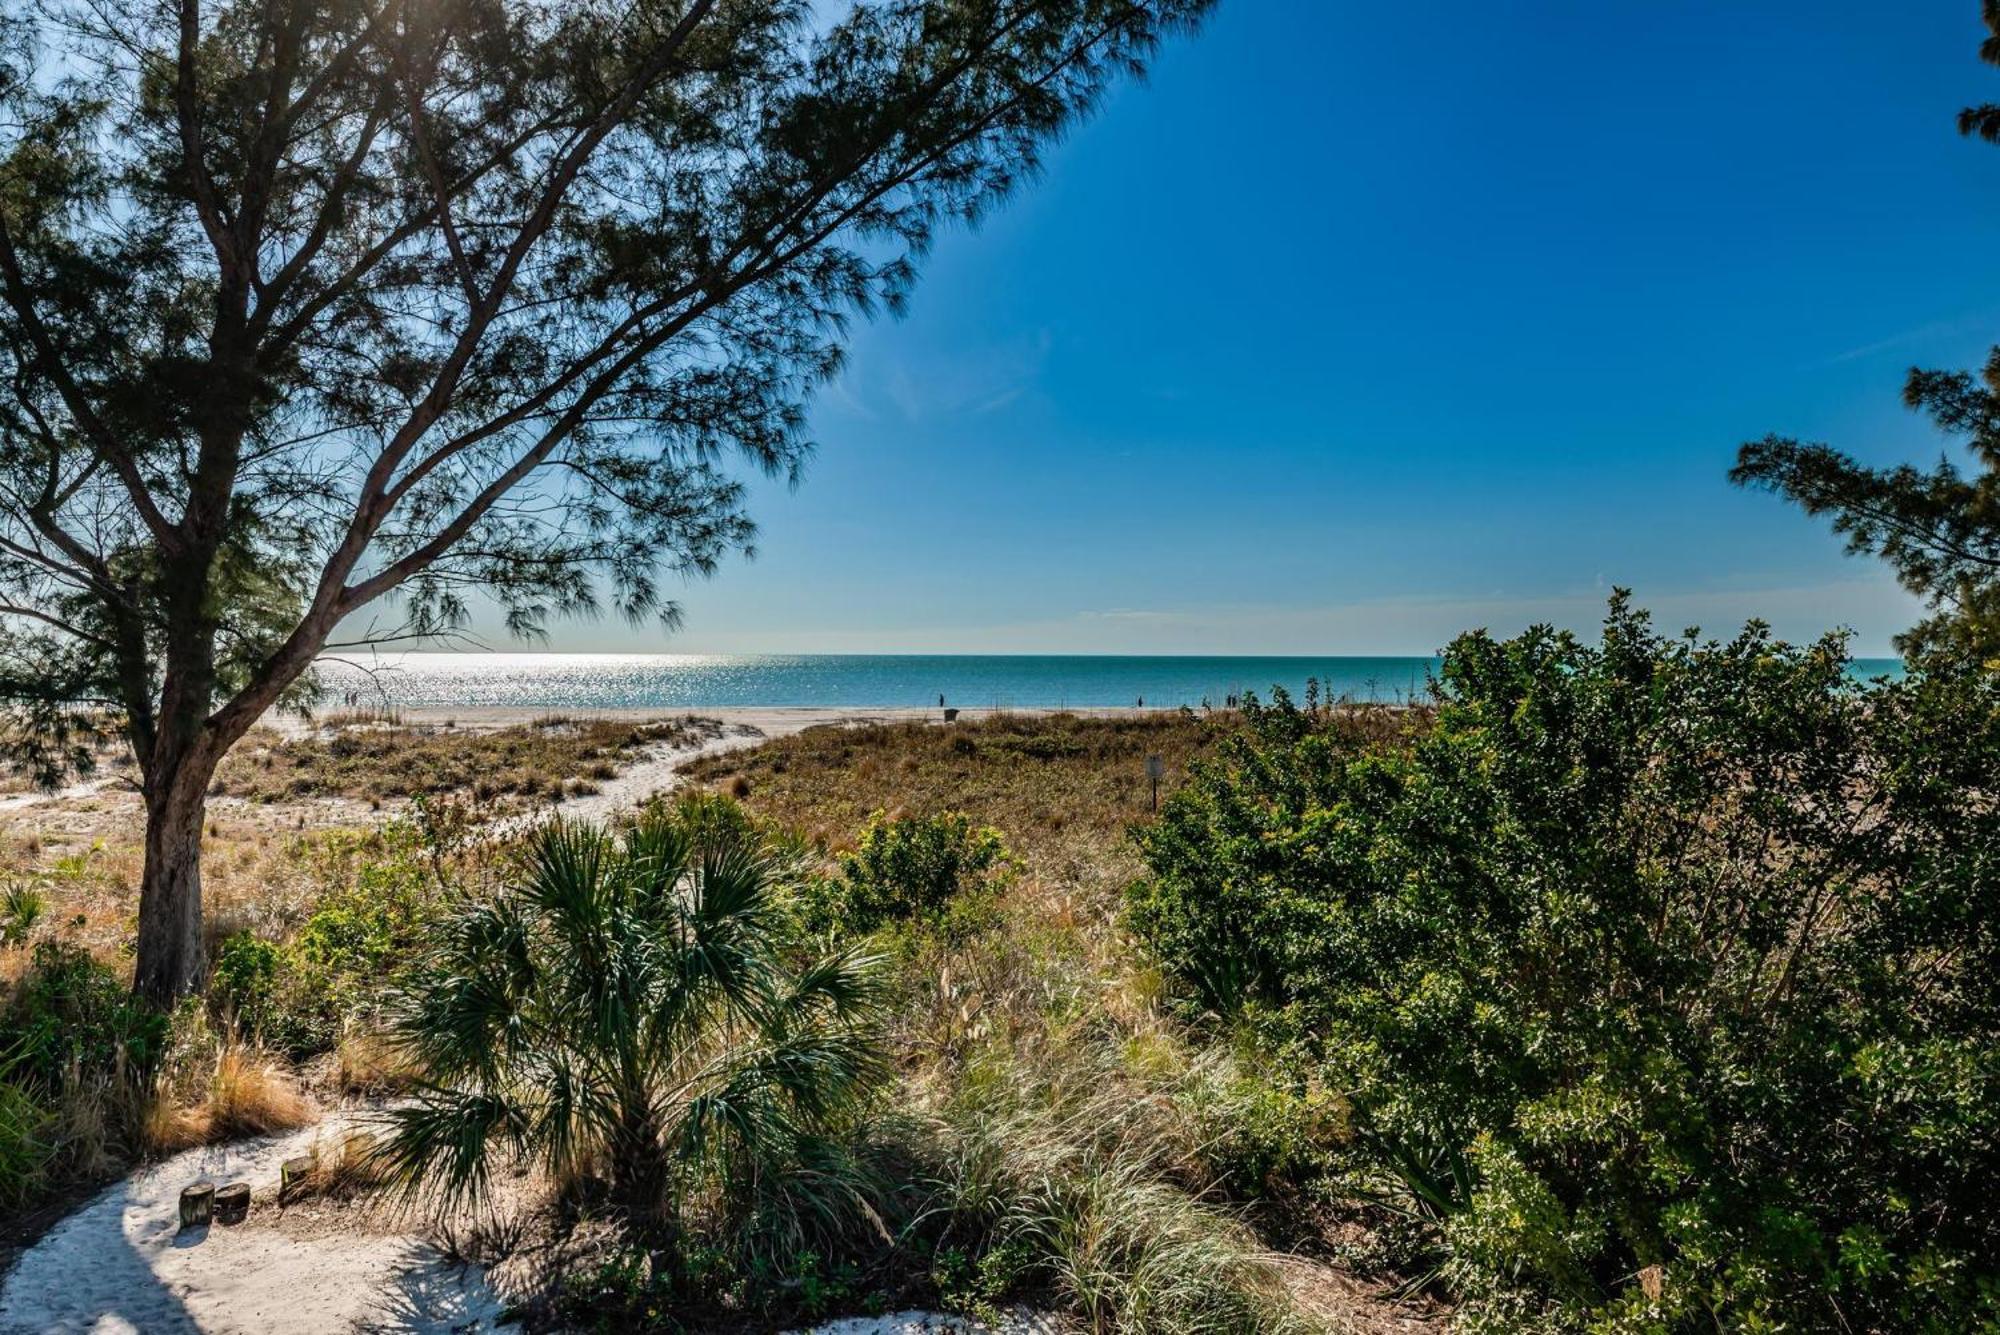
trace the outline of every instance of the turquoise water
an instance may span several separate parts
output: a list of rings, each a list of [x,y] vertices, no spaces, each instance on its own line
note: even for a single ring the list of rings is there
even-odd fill
[[[366,701],[410,708],[507,707],[540,710],[733,707],[935,707],[941,694],[949,705],[970,708],[1009,708],[1220,705],[1246,691],[1267,697],[1275,684],[1301,696],[1310,677],[1333,696],[1393,703],[1424,695],[1435,658],[1314,656],[1270,657],[970,655],[724,655],[497,653],[414,653],[385,657],[369,675],[336,663],[323,670],[333,701],[356,689]],[[1896,672],[1895,660],[1857,660],[1858,676]]]

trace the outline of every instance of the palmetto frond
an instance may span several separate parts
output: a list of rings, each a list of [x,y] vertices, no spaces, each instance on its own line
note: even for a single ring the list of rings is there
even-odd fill
[[[858,1104],[886,1064],[872,1024],[880,997],[876,960],[849,949],[788,968],[779,876],[787,864],[746,835],[744,822],[718,820],[710,802],[652,811],[620,840],[593,827],[555,822],[536,834],[525,878],[489,904],[470,906],[443,927],[404,999],[398,1034],[431,1083],[415,1104],[394,1114],[391,1164],[406,1187],[453,1201],[484,1192],[495,1146],[561,1173],[601,1165],[633,1214],[645,1217],[673,1203],[659,1198],[674,1180],[706,1179],[726,1196],[801,1156]]]

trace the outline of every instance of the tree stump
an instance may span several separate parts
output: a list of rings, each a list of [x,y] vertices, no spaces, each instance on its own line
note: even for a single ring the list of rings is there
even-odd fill
[[[246,1218],[250,1206],[251,1188],[247,1182],[234,1182],[215,1189],[213,1197],[213,1211],[216,1222],[227,1225],[241,1222]]]
[[[280,1203],[285,1203],[305,1189],[311,1179],[316,1161],[310,1154],[285,1160],[281,1167],[280,1191],[279,1195]]]
[[[195,1227],[209,1224],[212,1218],[216,1188],[212,1182],[202,1178],[184,1188],[180,1198],[179,1213],[182,1228]]]

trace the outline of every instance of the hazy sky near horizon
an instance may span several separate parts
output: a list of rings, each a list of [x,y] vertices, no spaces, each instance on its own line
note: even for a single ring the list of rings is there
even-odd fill
[[[848,371],[811,412],[819,450],[798,490],[756,485],[761,554],[681,591],[686,627],[675,636],[608,623],[560,623],[548,648],[700,651],[1429,653],[1462,627],[1595,623],[1611,585],[1629,585],[1665,624],[1725,630],[1756,614],[1794,638],[1848,625],[1862,654],[1881,653],[1916,611],[1875,563],[1847,558],[1823,525],[1724,480],[1738,443],[1773,431],[1832,442],[1872,461],[1930,461],[1947,443],[1899,404],[1909,365],[1975,366],[2000,331],[2000,150],[1956,135],[1959,107],[2000,96],[2000,74],[1976,59],[1983,30],[1974,0],[1615,3],[1586,0],[1368,5],[1320,0],[1224,0],[1203,34],[1167,49],[1148,84],[1124,88],[1052,155],[1047,175],[976,232],[941,238],[906,318],[858,328]]]

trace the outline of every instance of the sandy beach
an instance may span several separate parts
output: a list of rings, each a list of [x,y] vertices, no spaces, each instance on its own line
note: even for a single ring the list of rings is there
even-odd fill
[[[496,728],[530,723],[556,715],[577,719],[607,719],[636,722],[689,717],[714,719],[730,727],[748,727],[770,736],[788,735],[814,726],[853,726],[897,722],[944,723],[946,711],[936,708],[896,708],[801,706],[656,708],[601,708],[556,710],[507,706],[474,706],[470,707],[420,707],[395,710],[394,718],[409,725]],[[1038,716],[1064,714],[1093,717],[1115,717],[1162,711],[1124,706],[1089,707],[966,708],[949,711],[967,722],[998,716]],[[270,726],[301,727],[305,721],[273,714],[264,721]]]

